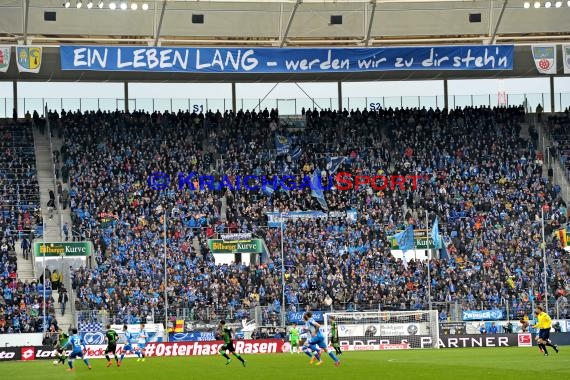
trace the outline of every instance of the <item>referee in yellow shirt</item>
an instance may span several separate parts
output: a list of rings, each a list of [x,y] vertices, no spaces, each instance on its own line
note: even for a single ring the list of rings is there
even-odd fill
[[[548,357],[546,346],[551,346],[558,354],[559,350],[557,345],[553,345],[549,339],[549,336],[552,323],[551,317],[545,312],[542,306],[537,306],[535,312],[537,319],[537,323],[532,327],[536,329],[537,328],[539,329],[539,333],[538,346],[544,351],[544,355]]]

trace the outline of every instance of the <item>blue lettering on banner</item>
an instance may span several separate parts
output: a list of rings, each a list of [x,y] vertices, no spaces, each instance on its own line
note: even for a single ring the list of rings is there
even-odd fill
[[[197,332],[177,333],[169,333],[169,342],[183,342],[204,341],[215,341],[215,332],[201,332]]]
[[[61,70],[170,72],[239,73],[297,73],[310,72],[314,73],[412,70],[513,70],[514,45],[501,45],[475,46],[406,47],[372,48],[208,48],[160,47],[94,46],[60,46]]]
[[[474,320],[499,320],[503,319],[503,310],[463,310],[463,321]]]
[[[306,312],[288,312],[288,319],[289,323],[296,323],[298,324],[305,323],[303,316]],[[320,323],[324,322],[324,312],[322,311],[312,311],[313,318],[314,318],[316,322]]]

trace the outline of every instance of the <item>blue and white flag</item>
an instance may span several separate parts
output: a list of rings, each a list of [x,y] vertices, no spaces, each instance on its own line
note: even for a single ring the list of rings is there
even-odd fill
[[[415,248],[414,237],[414,232],[413,227],[414,226],[410,225],[403,231],[395,234],[394,236],[397,242],[399,248],[403,251],[413,250]]]
[[[328,171],[332,174],[336,172],[340,166],[348,158],[346,157],[327,157],[326,162],[327,160],[326,167],[327,171]]]
[[[432,227],[431,233],[431,237],[434,243],[434,245],[435,249],[439,249],[441,244],[441,241],[439,233],[439,226],[438,219],[437,216]]]
[[[273,197],[272,196],[275,190],[271,185],[267,184],[261,187],[261,192],[265,195],[269,197]]]
[[[298,147],[294,149],[293,150],[291,153],[291,158],[296,161],[297,160],[299,159],[302,153],[302,148],[300,147]]]
[[[277,155],[281,155],[289,153],[289,151],[291,147],[291,140],[289,137],[282,135],[276,134],[275,137],[275,148],[277,152]]]
[[[323,186],[321,182],[321,172],[317,167],[314,171],[312,178],[312,186],[311,196],[315,197],[323,209],[328,210],[328,206],[324,197]]]

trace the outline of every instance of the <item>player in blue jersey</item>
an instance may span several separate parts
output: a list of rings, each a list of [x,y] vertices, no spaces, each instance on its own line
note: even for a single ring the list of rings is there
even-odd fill
[[[321,365],[322,361],[320,357],[320,349],[326,350],[331,358],[335,361],[335,366],[340,366],[340,361],[332,350],[329,352],[324,336],[320,330],[320,325],[314,319],[311,312],[306,312],[303,317],[306,323],[305,328],[310,332],[310,336],[307,342],[308,342],[309,349],[318,352],[313,356],[305,351],[306,355],[312,356],[311,363],[314,363],[315,359],[318,360],[317,365]]]
[[[76,328],[72,328],[72,335],[69,339],[67,345],[70,346],[72,350],[68,360],[69,367],[68,371],[74,371],[73,364],[73,360],[76,358],[81,358],[90,370],[92,368],[88,360],[84,356],[83,350],[87,349],[84,342],[80,337]]]
[[[128,327],[129,326],[125,325],[123,327],[123,331],[125,339],[125,344],[123,347],[123,351],[121,355],[119,363],[123,364],[122,363],[123,359],[126,353],[136,353],[139,358],[140,358],[140,353],[133,345],[134,338],[132,333],[128,331]]]
[[[145,328],[145,324],[141,322],[140,327],[140,331],[137,340],[137,355],[140,357],[136,360],[141,362],[141,358],[144,363],[146,357],[144,352],[146,345],[148,337],[148,333],[146,329]]]

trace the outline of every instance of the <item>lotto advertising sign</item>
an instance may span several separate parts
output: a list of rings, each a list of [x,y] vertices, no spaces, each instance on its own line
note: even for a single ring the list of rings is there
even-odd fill
[[[21,360],[21,347],[3,347],[1,348],[0,349],[0,362],[5,361],[17,360]]]

